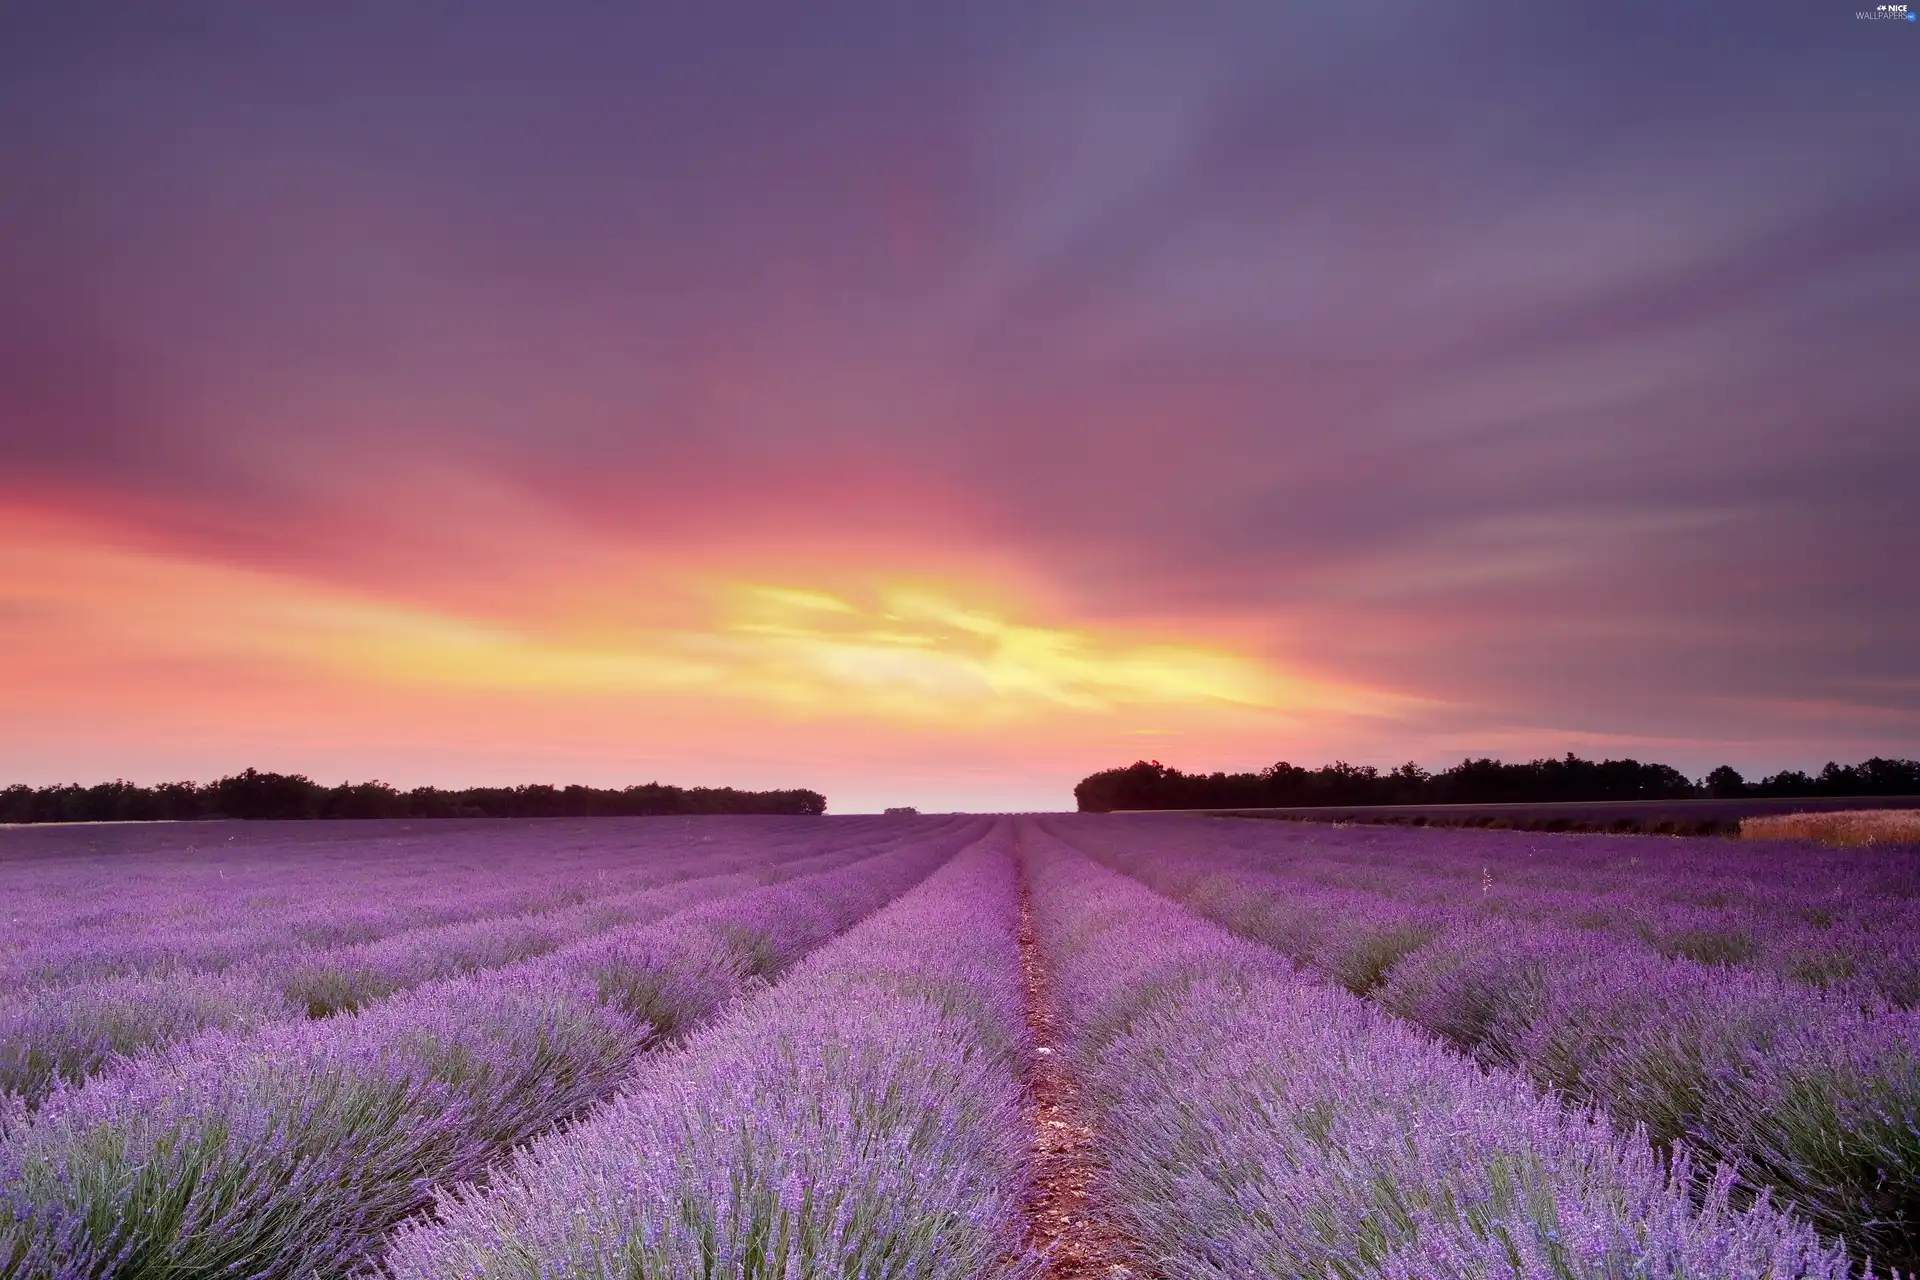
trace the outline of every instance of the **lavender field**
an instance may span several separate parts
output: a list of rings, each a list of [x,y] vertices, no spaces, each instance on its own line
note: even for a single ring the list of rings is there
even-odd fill
[[[626,1277],[1824,1277],[1911,1272],[1920,1257],[1920,950],[1911,939],[1920,851],[1431,829],[1308,827],[1166,814],[139,825],[0,831],[0,1277]]]

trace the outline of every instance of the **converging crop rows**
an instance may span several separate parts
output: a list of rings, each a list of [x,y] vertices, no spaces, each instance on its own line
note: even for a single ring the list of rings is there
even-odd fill
[[[8,909],[0,964],[0,1278],[518,1278],[1295,1277],[1846,1277],[1909,1269],[1920,1256],[1920,1035],[1896,923],[1920,888],[1914,854],[1692,844],[1661,838],[1305,828],[1192,817],[884,817],[493,823],[436,835],[378,823],[339,833],[156,832],[153,846],[0,862]]]

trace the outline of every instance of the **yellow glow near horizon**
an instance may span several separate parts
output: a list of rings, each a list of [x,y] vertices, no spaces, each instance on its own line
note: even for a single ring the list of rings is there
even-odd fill
[[[788,582],[752,583],[712,574],[694,616],[583,630],[537,616],[500,620],[388,600],[298,578],[209,561],[68,539],[10,538],[0,553],[0,600],[37,625],[14,629],[18,640],[38,631],[45,668],[134,668],[151,659],[267,661],[364,685],[597,696],[694,695],[813,717],[851,717],[907,725],[978,725],[1139,711],[1364,711],[1371,695],[1296,678],[1228,648],[1115,628],[1045,625],[984,604],[962,586],[925,581],[844,592]]]
[[[940,589],[924,586],[881,588],[867,607],[828,592],[740,584],[732,588],[733,613],[712,636],[691,640],[701,648],[726,652],[766,681],[770,691],[797,701],[858,696],[872,709],[907,714],[952,710],[991,715],[1049,708],[1100,712],[1126,706],[1221,704],[1262,707],[1275,705],[1276,683],[1258,663],[1224,650],[1195,644],[1143,642],[1126,636],[1014,622],[974,606],[961,605]]]

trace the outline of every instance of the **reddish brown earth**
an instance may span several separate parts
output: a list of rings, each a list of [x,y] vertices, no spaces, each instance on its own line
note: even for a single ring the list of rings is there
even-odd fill
[[[1154,1271],[1139,1262],[1137,1248],[1100,1207],[1096,1182],[1099,1168],[1091,1119],[1082,1109],[1079,1084],[1061,1055],[1052,979],[1034,937],[1030,896],[1023,878],[1020,911],[1020,945],[1028,1022],[1038,1051],[1028,1073],[1024,1111],[1032,1134],[1034,1177],[1026,1205],[1029,1248],[1050,1258],[1039,1274],[1045,1280],[1151,1280]]]

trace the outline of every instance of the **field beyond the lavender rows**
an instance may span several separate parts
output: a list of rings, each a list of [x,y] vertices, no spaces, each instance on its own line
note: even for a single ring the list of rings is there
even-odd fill
[[[1858,1276],[1920,1266],[1920,850],[1499,831],[1253,822],[1184,814],[1003,816],[731,817],[519,821],[136,824],[0,830],[0,1280],[176,1277],[835,1277],[1719,1277]]]

